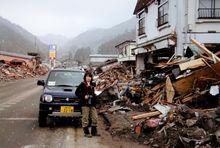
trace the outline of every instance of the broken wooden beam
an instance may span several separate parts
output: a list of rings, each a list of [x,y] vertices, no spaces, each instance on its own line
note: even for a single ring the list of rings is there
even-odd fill
[[[208,92],[207,90],[200,92],[196,94],[194,94],[190,96],[184,98],[180,101],[183,103],[191,102],[192,100],[201,96]]]
[[[198,79],[197,80],[202,77],[210,78],[220,80],[220,75],[219,77],[220,71],[220,62],[211,65],[212,68],[211,68],[208,66],[205,67],[195,71],[190,75],[177,80],[176,82],[173,82],[173,86],[175,90],[176,93],[180,95],[188,94],[188,93],[192,92],[192,88],[200,88],[200,90],[204,90],[206,87],[203,82],[198,81],[195,85],[194,83],[196,79]],[[212,71],[214,70],[215,72]]]
[[[204,63],[209,67],[210,67],[211,70],[215,73],[216,73],[216,76],[217,74],[220,78],[220,74],[214,69],[213,68],[209,63],[204,60]]]
[[[173,87],[172,83],[169,77],[167,77],[166,84],[166,95],[167,101],[168,103],[172,103],[173,101],[173,99],[175,95],[175,91]]]
[[[191,39],[191,42],[196,45],[196,46],[210,57],[216,58],[214,59],[218,62],[220,62],[220,58],[213,53],[209,50],[203,45],[196,40],[195,39]]]
[[[162,113],[158,111],[152,111],[154,112],[149,112],[138,115],[132,117],[133,120],[135,120],[139,119],[148,118],[160,115]]]
[[[197,68],[202,66],[206,66],[206,65],[203,60],[204,59],[198,58],[200,59],[192,60],[187,62],[181,63],[179,65],[181,71],[189,69],[192,69]]]

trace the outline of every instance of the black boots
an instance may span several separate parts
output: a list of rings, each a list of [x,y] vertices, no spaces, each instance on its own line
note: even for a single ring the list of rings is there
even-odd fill
[[[92,126],[91,131],[92,136],[99,136],[101,135],[97,133],[97,127],[96,126]]]
[[[84,127],[83,129],[85,137],[91,138],[92,137],[89,131],[88,127]]]
[[[97,127],[96,126],[92,126],[91,129],[91,135],[88,128],[89,127],[84,127],[83,129],[85,137],[91,138],[93,136],[99,136],[101,135],[97,133]]]

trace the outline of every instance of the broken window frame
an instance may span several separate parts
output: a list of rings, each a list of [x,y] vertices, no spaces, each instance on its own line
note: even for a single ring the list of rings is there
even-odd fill
[[[139,20],[138,21],[138,36],[145,35],[145,11],[143,11],[139,13],[138,16]]]
[[[220,19],[220,2],[219,2],[217,7],[216,3],[217,5],[217,0],[199,0],[198,16],[199,19]],[[207,3],[207,5],[203,3],[202,2],[202,1],[206,1]]]
[[[168,17],[169,5],[169,1],[167,0],[158,0],[158,27],[160,27],[168,23]]]

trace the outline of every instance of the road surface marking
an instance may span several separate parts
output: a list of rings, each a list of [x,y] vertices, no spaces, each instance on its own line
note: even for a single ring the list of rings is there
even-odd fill
[[[0,121],[35,121],[39,119],[36,118],[0,118]]]
[[[12,97],[10,98],[14,98],[16,99],[12,99],[5,102],[1,104],[0,105],[0,111],[4,110],[6,108],[12,107],[11,106],[16,104],[26,99],[31,97],[33,94],[34,93],[40,90],[40,89],[41,88],[37,87],[31,90],[27,91],[26,91],[20,94],[18,95],[20,96]]]
[[[50,146],[46,145],[36,144],[38,145],[29,145],[23,146],[20,148],[46,148]]]
[[[3,108],[7,108],[11,106],[10,104],[1,104],[0,107]]]
[[[13,105],[17,103],[18,102],[11,102],[6,104],[10,105]]]

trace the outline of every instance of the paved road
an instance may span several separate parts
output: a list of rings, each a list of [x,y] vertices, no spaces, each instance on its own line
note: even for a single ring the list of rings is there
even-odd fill
[[[110,147],[101,143],[101,138],[92,138],[90,139],[83,137],[82,128],[75,128],[70,124],[52,128],[42,128],[38,127],[37,119],[38,113],[38,105],[40,93],[42,88],[37,86],[36,85],[36,79],[28,79],[26,80],[20,80],[15,82],[5,83],[0,83],[0,148],[50,148],[48,147],[57,148],[67,148],[88,147],[95,148],[99,147],[101,148]]]
[[[128,148],[132,147],[139,148],[145,147],[132,142],[130,140],[126,141],[116,138],[113,139],[110,134],[106,131],[104,125],[99,122],[99,132],[102,136],[101,137],[85,138],[83,134],[82,128],[75,128],[71,123],[67,123],[51,128],[48,127],[44,128],[40,128],[37,121],[38,111],[39,98],[41,91],[42,87],[36,86],[37,79],[28,79],[24,80],[20,80],[13,82],[4,83],[0,82],[0,148],[113,148]]]

